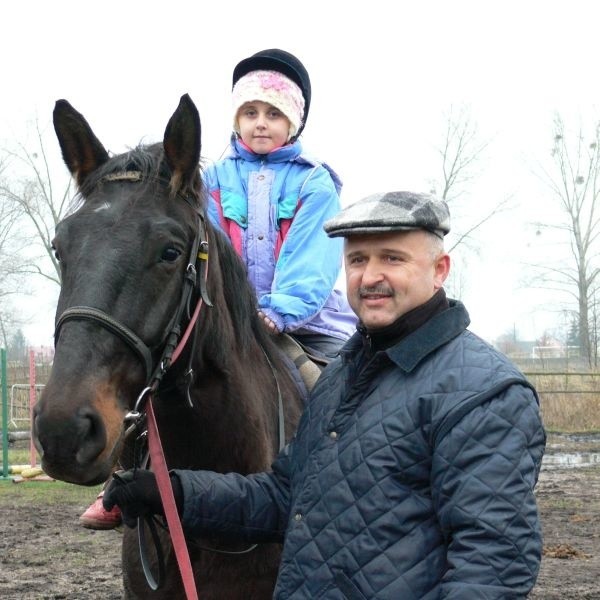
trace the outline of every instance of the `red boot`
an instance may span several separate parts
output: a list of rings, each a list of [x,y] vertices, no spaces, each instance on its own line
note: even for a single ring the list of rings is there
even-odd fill
[[[105,510],[102,503],[102,499],[104,492],[102,491],[97,498],[80,517],[79,520],[84,527],[97,530],[107,530],[112,529],[120,525],[122,521],[120,509],[115,505],[109,512]]]

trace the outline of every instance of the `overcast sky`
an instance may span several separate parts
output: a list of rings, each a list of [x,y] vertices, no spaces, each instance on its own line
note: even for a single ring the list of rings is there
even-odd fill
[[[202,155],[208,160],[218,159],[227,145],[231,124],[230,95],[232,69],[239,60],[263,48],[281,47],[297,55],[309,70],[313,88],[312,107],[303,139],[307,151],[328,162],[345,181],[341,199],[345,205],[373,192],[395,189],[429,191],[431,178],[439,176],[440,164],[435,150],[442,142],[445,119],[451,106],[468,105],[482,140],[489,141],[479,177],[470,190],[465,210],[476,212],[511,198],[511,210],[482,228],[474,241],[478,249],[469,259],[463,298],[472,317],[472,330],[490,340],[514,327],[521,338],[532,338],[561,324],[562,301],[543,291],[526,289],[523,261],[535,261],[551,252],[565,252],[530,224],[552,213],[550,194],[533,174],[548,157],[552,141],[552,116],[558,110],[568,124],[599,117],[600,86],[598,40],[599,10],[592,1],[377,1],[240,2],[236,0],[208,3],[193,0],[102,2],[22,0],[0,6],[0,55],[2,59],[2,90],[0,94],[0,141],[4,145],[18,139],[27,145],[28,126],[35,118],[51,132],[51,114],[56,98],[67,98],[86,118],[107,149],[119,152],[142,141],[159,141],[182,93],[189,93],[199,108],[203,127]],[[45,289],[29,300],[18,301],[23,311],[34,319],[24,330],[31,343],[51,344],[56,293]],[[58,156],[58,144],[49,136],[51,150]],[[65,172],[58,160],[55,168]]]

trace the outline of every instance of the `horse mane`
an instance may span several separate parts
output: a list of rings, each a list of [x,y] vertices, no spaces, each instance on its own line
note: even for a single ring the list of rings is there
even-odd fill
[[[148,183],[160,181],[168,185],[173,196],[179,192],[187,198],[193,200],[199,209],[203,209],[205,205],[202,192],[203,187],[200,175],[200,165],[198,165],[191,175],[188,181],[179,182],[182,187],[181,190],[173,187],[176,182],[175,176],[165,159],[165,154],[162,143],[140,144],[123,153],[115,155],[91,173],[81,186],[70,210],[74,210],[83,204],[92,191],[98,187],[108,176],[125,172],[139,172],[143,174],[143,181]]]
[[[269,350],[272,344],[271,336],[266,330],[258,316],[258,307],[254,291],[248,279],[246,268],[241,259],[237,254],[230,242],[223,233],[211,226],[212,239],[208,242],[215,244],[219,260],[223,291],[230,296],[224,299],[231,316],[231,320],[236,326],[234,333],[238,345],[247,346],[249,340],[255,339],[265,350]],[[209,276],[209,280],[215,275],[213,271]]]

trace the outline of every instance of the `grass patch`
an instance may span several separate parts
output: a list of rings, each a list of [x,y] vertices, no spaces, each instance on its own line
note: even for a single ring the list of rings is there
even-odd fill
[[[566,511],[573,510],[578,510],[583,507],[583,503],[581,499],[569,497],[564,498],[553,497],[543,497],[537,499],[538,505],[550,509],[554,509]]]
[[[561,373],[543,372],[525,373],[537,390],[540,398],[540,408],[544,425],[548,431],[571,433],[591,433],[600,431],[600,374],[596,373],[567,372]]]
[[[46,506],[51,505],[78,504],[87,505],[91,503],[102,489],[101,485],[88,487],[76,485],[58,481],[32,481],[15,484],[12,480],[8,480],[0,482],[0,508],[4,500],[10,498],[11,503],[22,499],[22,503],[33,504],[40,503]]]
[[[9,465],[19,465],[30,464],[30,450],[22,448],[9,448],[8,455],[8,461]],[[40,459],[36,452],[36,464],[39,465],[40,463]]]
[[[27,481],[16,484],[10,479],[0,481],[0,508],[2,504],[2,500],[10,498],[12,503],[20,498],[30,504],[39,502],[47,505],[78,504],[87,505],[91,503],[102,489],[102,485],[90,486],[81,486],[60,481]],[[30,465],[30,452],[28,443],[19,442],[20,447],[10,447],[8,451],[8,465]],[[40,467],[40,458],[36,454],[36,464]],[[2,471],[0,466],[0,476]]]

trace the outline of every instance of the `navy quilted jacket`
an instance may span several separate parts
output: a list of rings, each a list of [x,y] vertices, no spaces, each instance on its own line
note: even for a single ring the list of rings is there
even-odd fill
[[[462,304],[451,300],[451,306],[387,351],[377,353],[361,371],[356,368],[364,347],[358,333],[346,344],[341,358],[327,367],[314,389],[293,441],[281,453],[270,472],[247,476],[206,472],[177,471],[183,486],[185,501],[183,523],[190,533],[222,532],[251,541],[284,541],[283,555],[275,593],[275,598],[314,599],[493,599],[524,598],[535,582],[541,557],[541,532],[533,490],[539,472],[545,441],[536,394],[512,363],[467,329],[468,315]]]

